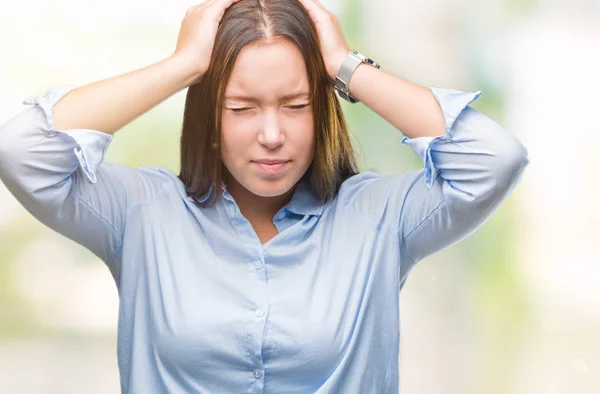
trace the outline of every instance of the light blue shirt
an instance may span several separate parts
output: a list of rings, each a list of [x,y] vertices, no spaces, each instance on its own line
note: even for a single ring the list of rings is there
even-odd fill
[[[438,137],[402,138],[425,163],[421,170],[385,176],[368,170],[345,180],[335,199],[321,205],[305,182],[299,183],[290,202],[279,210],[272,221],[280,233],[263,245],[225,186],[223,199],[210,209],[196,206],[175,174],[163,166],[126,167],[103,159],[113,135],[94,130],[80,129],[60,131],[53,128],[52,106],[76,85],[54,87],[41,96],[29,97],[22,103],[33,105],[0,126],[0,179],[27,210],[45,225],[89,249],[107,265],[116,283],[120,299],[117,350],[122,392],[131,394],[228,393],[398,393],[399,380],[399,294],[412,267],[421,260],[467,237],[489,219],[520,181],[528,160],[527,151],[512,133],[487,116],[469,106],[482,92],[467,93],[450,89],[431,88],[445,115],[446,134]]]

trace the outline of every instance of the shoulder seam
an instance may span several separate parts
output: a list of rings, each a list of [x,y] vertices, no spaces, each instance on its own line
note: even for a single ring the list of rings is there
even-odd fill
[[[105,222],[110,228],[114,230],[117,234],[122,240],[122,236],[112,223],[111,223],[105,218],[96,210],[92,207],[84,200],[80,194],[75,191],[73,191],[73,192],[77,199],[79,201],[83,204],[90,210],[93,212]]]
[[[114,250],[109,258],[106,263],[108,265],[106,266],[111,266],[112,262],[112,261],[118,254],[121,251],[124,244],[124,241],[122,236],[121,238],[121,242],[119,246]]]
[[[123,242],[123,236],[115,227],[112,223],[111,223],[95,209],[88,204],[82,197],[80,194],[75,191],[73,191],[77,201],[81,203],[91,211],[93,212],[105,223],[116,233],[120,241],[120,245],[113,251],[111,253],[106,261],[107,263],[111,261],[117,251],[122,248]]]
[[[446,199],[445,201],[444,199],[438,203],[430,212],[426,217],[421,220],[418,224],[403,237],[403,242],[405,238],[406,238],[419,227],[428,219],[429,219],[434,212],[438,210],[440,206],[444,203],[446,203]]]

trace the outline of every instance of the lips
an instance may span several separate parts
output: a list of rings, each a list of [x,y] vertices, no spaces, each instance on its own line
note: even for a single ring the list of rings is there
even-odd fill
[[[279,172],[285,168],[288,162],[276,162],[276,164],[267,164],[263,162],[254,162],[257,166],[263,173],[270,174],[275,174]]]
[[[261,163],[270,165],[284,163],[288,161],[289,160],[273,160],[266,159],[262,160],[258,160],[254,162]]]

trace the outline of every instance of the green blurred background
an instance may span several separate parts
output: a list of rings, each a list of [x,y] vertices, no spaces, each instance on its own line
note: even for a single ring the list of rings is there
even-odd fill
[[[598,182],[600,131],[595,116],[600,105],[600,1],[434,0],[429,1],[355,0],[321,0],[340,20],[350,46],[377,60],[385,71],[423,85],[484,92],[472,106],[511,130],[529,150],[530,163],[521,184],[490,220],[467,239],[418,263],[401,293],[401,392],[408,394],[463,394],[600,393],[600,229],[600,187]],[[119,393],[116,353],[117,291],[106,267],[89,251],[43,226],[24,210],[0,182],[0,393]],[[168,2],[154,1],[102,2],[59,0],[50,3],[36,0],[14,5],[0,13],[0,124],[26,108],[20,104],[25,97],[41,94],[54,85],[81,85],[144,67],[172,54],[183,15],[195,2],[176,0]],[[105,159],[130,166],[163,165],[179,172],[178,144],[186,89],[173,96],[115,134]],[[359,151],[361,168],[391,174],[421,168],[423,164],[409,147],[400,143],[403,134],[362,104],[353,105],[342,101],[355,148]]]

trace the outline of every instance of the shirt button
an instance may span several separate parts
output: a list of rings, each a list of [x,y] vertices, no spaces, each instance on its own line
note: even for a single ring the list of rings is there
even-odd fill
[[[264,315],[264,311],[260,308],[259,307],[256,311],[256,315],[259,317],[262,317]]]
[[[259,270],[260,269],[262,265],[260,261],[256,261],[254,264],[254,268],[257,270]]]
[[[258,379],[262,377],[262,371],[259,369],[255,369],[253,372],[253,376],[257,379]]]
[[[281,220],[285,218],[286,217],[286,213],[285,212],[281,212],[275,217],[280,220]]]

